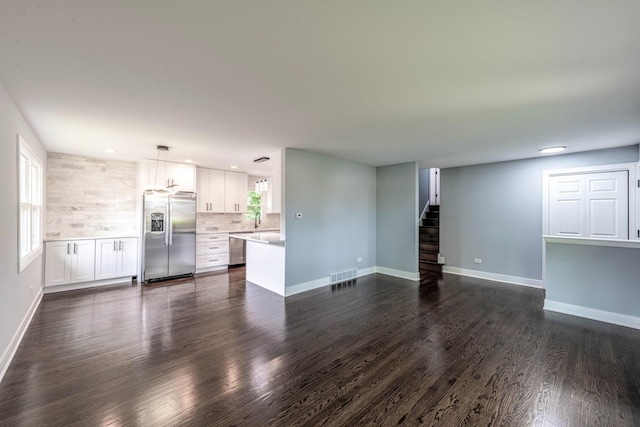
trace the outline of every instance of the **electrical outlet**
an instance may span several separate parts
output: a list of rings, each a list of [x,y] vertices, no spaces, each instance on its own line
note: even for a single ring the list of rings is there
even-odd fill
[[[358,257],[357,260],[357,262],[362,262],[362,258],[360,257]]]
[[[302,213],[296,213],[295,215],[296,219],[301,219],[302,217]]]
[[[483,260],[480,258],[474,258],[474,263],[478,264],[482,264]]]

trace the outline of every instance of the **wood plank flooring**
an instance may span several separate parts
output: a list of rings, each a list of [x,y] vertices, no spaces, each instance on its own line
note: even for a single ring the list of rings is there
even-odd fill
[[[121,426],[329,425],[334,426],[373,425],[640,426],[640,331],[542,311],[543,291],[445,274],[444,279],[417,283],[375,274],[358,280],[356,285],[318,289],[285,299],[245,281],[243,268],[223,274],[152,287],[124,286],[79,291],[45,296],[0,387],[0,426],[60,425]]]

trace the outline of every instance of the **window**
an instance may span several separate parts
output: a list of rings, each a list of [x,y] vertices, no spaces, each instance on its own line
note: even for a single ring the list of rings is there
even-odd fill
[[[256,221],[256,224],[258,224],[262,218],[262,196],[260,192],[253,191],[249,191],[248,194],[247,218]]]
[[[42,165],[33,154],[30,148],[22,137],[18,134],[19,205],[19,271],[21,271],[42,253],[42,220],[43,176]]]

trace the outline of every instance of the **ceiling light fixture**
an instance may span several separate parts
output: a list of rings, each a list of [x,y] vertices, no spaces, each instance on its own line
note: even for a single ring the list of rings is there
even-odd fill
[[[232,169],[236,169],[239,167],[235,165],[231,165],[230,168]]]
[[[261,157],[260,157],[254,160],[254,163],[260,163],[265,162],[269,160],[270,160],[270,158],[265,156]]]
[[[191,159],[186,159],[185,162],[188,163],[193,163],[193,160]]]
[[[153,188],[145,190],[145,194],[159,194],[161,195],[174,194],[180,190],[180,186],[177,184],[173,184],[168,178],[166,187],[157,184],[158,173],[160,158],[160,152],[169,152],[169,147],[164,145],[157,145],[156,148],[158,152],[156,162],[156,166],[154,178],[154,183]],[[166,174],[166,158],[163,162],[165,169]]]
[[[117,151],[114,149],[110,148],[106,148],[105,147],[104,152],[109,153],[114,153]]]
[[[546,147],[539,150],[541,154],[551,154],[561,152],[565,150],[567,148],[564,146],[554,146],[552,147]]]

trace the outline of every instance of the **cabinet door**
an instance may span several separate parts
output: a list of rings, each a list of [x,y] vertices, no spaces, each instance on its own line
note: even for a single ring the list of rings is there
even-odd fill
[[[169,167],[171,184],[179,185],[179,191],[195,192],[196,174],[195,166],[188,164],[167,162],[171,165]]]
[[[585,236],[585,180],[584,175],[567,175],[565,176],[556,176],[550,177],[549,185],[550,183],[549,223],[551,235],[579,237]]]
[[[118,241],[114,239],[96,239],[95,256],[95,280],[107,279],[116,277],[116,272]]]
[[[628,171],[623,171],[585,174],[586,212],[586,237],[595,238],[618,239],[628,239]]]
[[[95,274],[95,240],[81,240],[72,242],[71,271],[71,283],[84,282],[94,280]]]
[[[225,213],[225,172],[218,170],[209,170],[209,212],[220,213]]]
[[[143,179],[146,172],[146,183],[144,183],[143,188],[147,189],[156,188],[164,188],[168,186],[169,180],[170,166],[168,162],[145,159],[143,165]]]
[[[117,265],[117,277],[135,276],[137,269],[137,257],[138,251],[136,238],[126,238],[118,240]]]
[[[72,243],[68,241],[58,241],[56,242],[47,242],[45,248],[45,286],[52,286],[65,284],[69,284],[71,280],[71,249]]]
[[[225,212],[229,213],[233,213],[238,212],[237,200],[238,186],[238,180],[235,172],[225,172],[225,201],[224,208]]]
[[[197,168],[196,177],[197,208],[197,213],[205,212],[209,212],[210,194],[210,182],[209,174],[210,170],[202,168]]]
[[[237,173],[236,176],[236,198],[238,207],[237,212],[247,213],[248,191],[248,175],[244,173]]]

